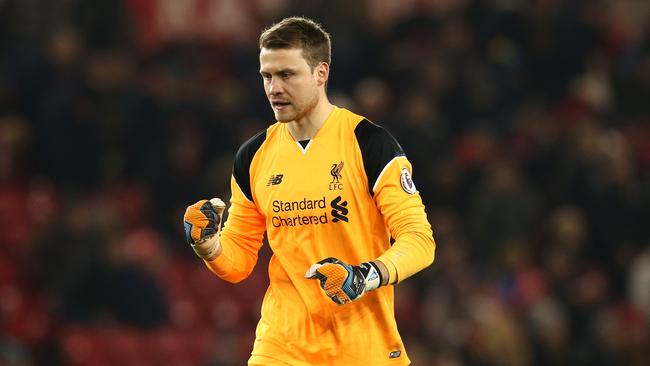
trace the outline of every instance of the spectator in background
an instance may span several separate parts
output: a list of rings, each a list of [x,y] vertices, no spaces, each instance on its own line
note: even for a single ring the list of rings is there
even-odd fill
[[[650,248],[646,248],[636,256],[636,257],[632,262],[629,270],[629,274],[627,286],[628,290],[628,297],[632,303],[638,307],[638,309],[642,311],[646,319],[650,319],[650,291],[647,289],[650,289]]]

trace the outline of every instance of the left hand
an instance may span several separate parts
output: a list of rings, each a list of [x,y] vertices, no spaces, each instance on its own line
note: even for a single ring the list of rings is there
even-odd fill
[[[359,299],[366,292],[378,288],[382,282],[381,274],[377,265],[372,262],[365,262],[356,266],[352,266],[332,257],[322,260],[312,265],[306,273],[305,277],[311,279],[319,279],[321,287],[330,298],[336,303],[340,305]]]

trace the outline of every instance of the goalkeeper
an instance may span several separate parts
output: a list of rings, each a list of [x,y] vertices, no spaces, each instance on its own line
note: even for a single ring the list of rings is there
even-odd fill
[[[220,199],[202,200],[188,207],[184,217],[186,240],[216,276],[236,284],[249,275],[256,263],[265,231],[273,254],[269,263],[270,284],[265,295],[249,365],[410,365],[394,316],[394,286],[433,262],[435,245],[421,198],[411,178],[412,168],[401,147],[386,130],[361,116],[331,104],[326,93],[331,61],[330,37],[318,24],[306,18],[293,17],[285,19],[265,30],[260,37],[260,73],[266,94],[277,121],[244,143],[235,156],[231,186],[231,196],[227,222],[221,230],[222,215],[226,205]]]

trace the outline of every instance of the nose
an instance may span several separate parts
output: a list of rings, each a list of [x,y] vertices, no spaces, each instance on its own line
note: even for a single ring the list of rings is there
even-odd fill
[[[268,83],[268,90],[269,94],[274,95],[281,94],[283,91],[283,87],[282,82],[279,78],[273,77],[272,76],[270,80]]]

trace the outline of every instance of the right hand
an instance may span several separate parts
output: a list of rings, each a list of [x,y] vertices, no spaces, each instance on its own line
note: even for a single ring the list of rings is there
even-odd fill
[[[319,279],[321,287],[325,292],[336,304],[341,305],[359,299],[364,293],[379,288],[383,281],[381,272],[376,262],[365,262],[355,266],[349,265],[333,257],[329,257],[314,264],[310,267],[304,277],[310,279]]]
[[[184,215],[184,224],[186,239],[187,242],[199,257],[205,260],[210,260],[216,257],[220,252],[221,247],[219,237],[223,212],[226,206],[224,202],[218,198],[214,198],[210,200],[201,200],[190,206],[188,206]]]

